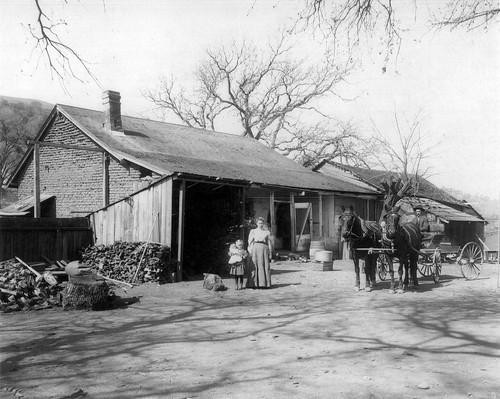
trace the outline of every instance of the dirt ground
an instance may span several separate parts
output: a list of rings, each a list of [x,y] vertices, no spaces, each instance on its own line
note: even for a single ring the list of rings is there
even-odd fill
[[[441,284],[435,285],[431,278],[421,278],[420,289],[402,294],[388,294],[388,282],[380,282],[373,292],[353,292],[354,275],[351,261],[334,261],[334,271],[318,271],[315,263],[283,262],[273,264],[273,289],[235,291],[231,280],[224,280],[229,289],[223,292],[204,291],[201,280],[163,285],[142,285],[127,292],[115,291],[123,299],[140,299],[122,308],[105,311],[63,311],[59,309],[1,314],[1,371],[0,398],[93,398],[97,399],[176,398],[460,398],[500,398],[500,312],[497,265],[485,264],[478,280],[464,280],[457,265],[444,265]]]

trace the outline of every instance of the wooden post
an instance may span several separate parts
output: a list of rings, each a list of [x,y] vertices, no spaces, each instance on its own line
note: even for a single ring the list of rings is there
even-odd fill
[[[312,207],[312,203],[313,202],[309,203],[308,211],[309,217],[309,221],[310,227],[309,225],[310,231],[310,236],[312,241],[313,237],[313,214]]]
[[[178,247],[177,258],[178,262],[177,277],[176,275],[177,281],[182,281],[183,258],[184,222],[185,202],[185,198],[186,182],[183,180],[179,189],[179,200],[178,223]]]
[[[273,235],[276,233],[275,228],[275,194],[274,189],[271,189],[270,192],[270,213],[271,219],[270,224],[271,222],[270,230]],[[273,230],[274,227],[274,232]]]
[[[40,218],[41,209],[40,202],[40,159],[39,144],[35,142],[34,147],[34,218]]]
[[[276,245],[276,229],[277,231],[275,220],[275,193],[274,189],[270,189],[270,200],[269,207],[270,219],[270,223],[269,230],[271,235],[270,240],[271,238],[271,253],[274,254]]]
[[[323,205],[322,194],[319,194],[319,234],[320,238],[323,237],[324,233],[323,232]]]
[[[240,225],[242,226],[240,230],[240,239],[245,240],[245,213],[246,209],[245,205],[246,197],[246,189],[245,187],[241,187],[240,195],[241,201],[241,205],[240,203],[241,208],[240,215]]]
[[[290,194],[290,205],[291,235],[291,249],[293,252],[296,248],[296,219],[296,215],[294,198],[294,194],[292,191]]]
[[[166,245],[171,248],[172,244],[172,214],[173,192],[173,183],[172,179],[168,179],[162,183],[161,207],[161,223],[160,238],[160,242]]]
[[[105,207],[109,205],[109,163],[110,161],[109,156],[107,153],[103,152],[103,160],[102,158],[103,166],[103,206]]]

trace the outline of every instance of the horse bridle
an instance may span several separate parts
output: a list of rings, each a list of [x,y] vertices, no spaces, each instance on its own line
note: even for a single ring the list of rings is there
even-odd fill
[[[354,219],[350,226],[349,230],[347,232],[350,238],[348,241],[354,241],[352,242],[358,241],[365,237],[366,235],[364,232],[361,236],[356,234],[352,231],[355,223],[355,215],[352,214],[348,215],[350,214],[346,215],[342,215],[341,218],[342,219],[343,219],[347,217]]]

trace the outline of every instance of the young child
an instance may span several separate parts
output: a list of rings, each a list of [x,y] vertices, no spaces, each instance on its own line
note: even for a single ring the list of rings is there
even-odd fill
[[[244,244],[243,240],[238,239],[235,243],[230,246],[228,255],[230,256],[229,263],[231,265],[230,274],[234,276],[235,280],[236,290],[240,290],[244,288],[244,279],[246,272],[246,266],[247,258],[249,254],[244,248]]]

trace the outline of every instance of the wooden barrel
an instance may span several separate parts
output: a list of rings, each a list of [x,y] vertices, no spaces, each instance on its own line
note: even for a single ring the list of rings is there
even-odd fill
[[[324,241],[311,241],[310,246],[309,255],[309,259],[311,260],[315,260],[315,254],[317,251],[321,251],[325,249],[325,245]]]
[[[327,251],[324,250],[320,251],[316,251],[315,256],[315,261],[320,262],[331,262],[333,259],[333,255],[332,251]]]

